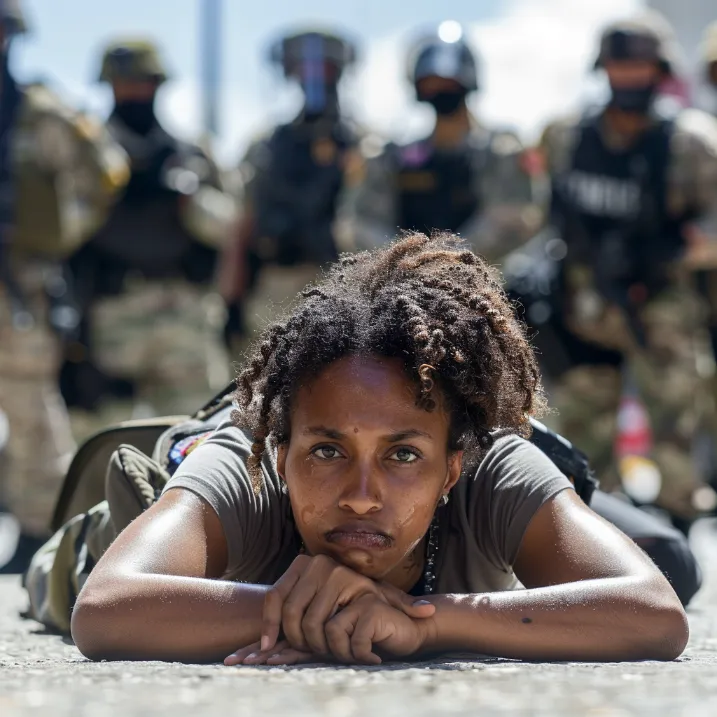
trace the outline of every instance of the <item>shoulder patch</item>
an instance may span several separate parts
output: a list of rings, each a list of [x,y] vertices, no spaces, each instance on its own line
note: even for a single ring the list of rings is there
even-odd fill
[[[194,434],[182,439],[172,446],[170,450],[169,457],[170,462],[175,470],[184,460],[191,453],[215,431],[212,429],[198,434]]]
[[[426,162],[432,153],[432,149],[431,144],[427,141],[421,140],[404,146],[398,147],[397,151],[400,163],[405,166],[410,167],[414,167],[419,166]]]

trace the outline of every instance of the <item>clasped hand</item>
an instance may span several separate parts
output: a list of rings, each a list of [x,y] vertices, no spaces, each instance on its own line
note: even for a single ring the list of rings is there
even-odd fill
[[[263,611],[261,641],[239,650],[226,658],[225,665],[285,665],[330,660],[347,663],[381,664],[381,656],[398,657],[414,654],[425,644],[435,608],[431,603],[412,597],[387,583],[377,582],[323,555],[312,557],[301,555],[296,558],[288,570],[266,593]]]

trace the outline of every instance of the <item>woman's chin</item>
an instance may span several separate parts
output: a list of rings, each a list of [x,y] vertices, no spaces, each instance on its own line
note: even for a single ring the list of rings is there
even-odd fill
[[[342,546],[330,545],[328,550],[323,551],[338,562],[365,576],[375,580],[380,580],[395,567],[395,561],[390,559],[385,549],[375,548],[364,546]]]

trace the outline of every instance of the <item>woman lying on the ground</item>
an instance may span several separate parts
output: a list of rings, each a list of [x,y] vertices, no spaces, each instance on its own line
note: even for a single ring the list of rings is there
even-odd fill
[[[73,613],[72,634],[81,652],[94,659],[226,660],[227,664],[287,664],[307,662],[375,663],[455,651],[536,660],[669,660],[681,655],[689,636],[685,612],[667,580],[635,544],[580,501],[567,478],[525,438],[529,417],[545,407],[534,355],[494,273],[482,261],[450,240],[413,235],[381,250],[344,259],[319,286],[307,290],[289,318],[268,329],[239,379],[233,424],[222,427],[185,460],[158,502],[119,536],[89,576]]]

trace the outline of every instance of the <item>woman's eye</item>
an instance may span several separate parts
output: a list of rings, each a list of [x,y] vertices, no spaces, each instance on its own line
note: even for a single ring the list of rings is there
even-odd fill
[[[407,448],[399,448],[392,454],[391,458],[399,462],[404,463],[411,463],[418,459],[418,456],[416,452]]]
[[[322,459],[327,460],[333,459],[341,456],[338,450],[330,446],[321,446],[311,451],[314,455]]]

